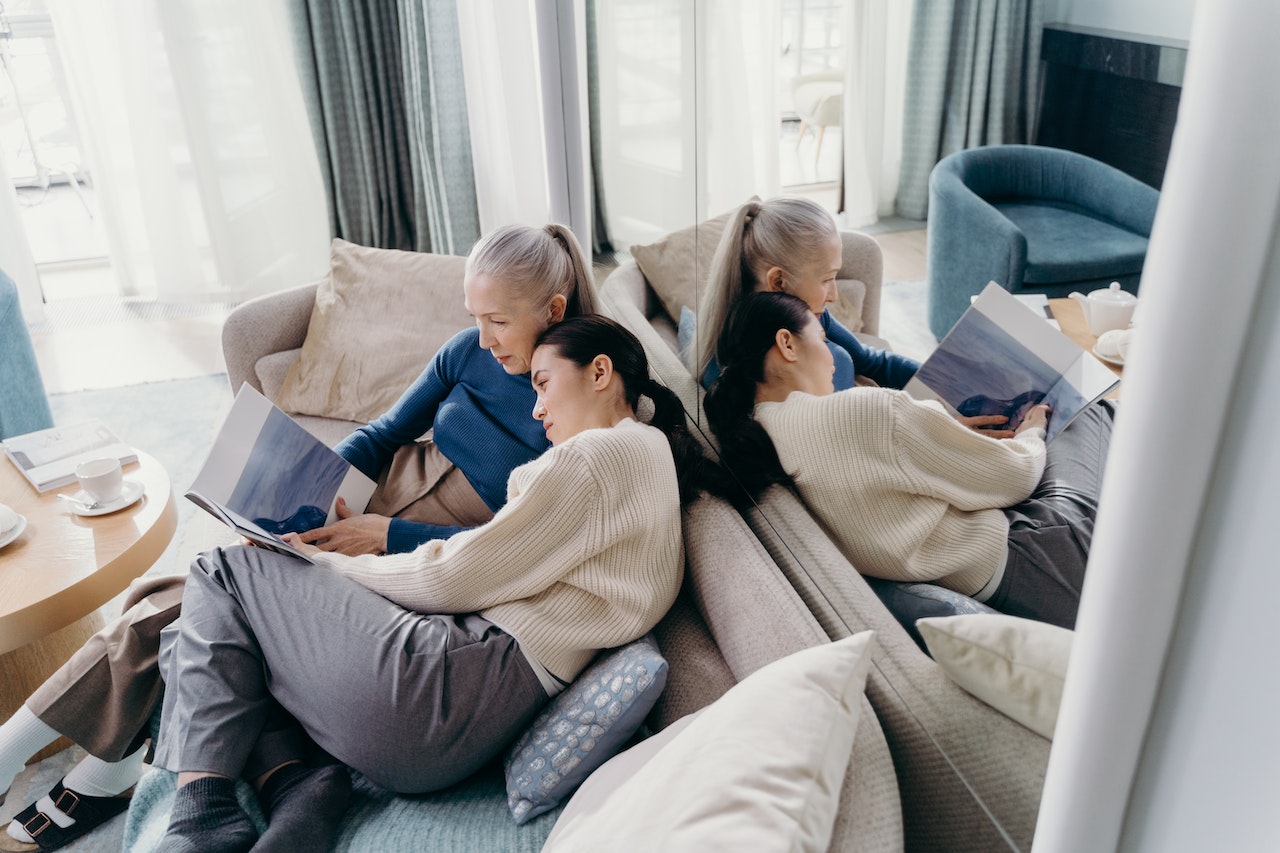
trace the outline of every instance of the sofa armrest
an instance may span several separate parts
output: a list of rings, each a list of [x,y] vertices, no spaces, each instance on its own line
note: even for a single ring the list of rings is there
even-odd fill
[[[231,311],[224,324],[222,332],[222,349],[233,394],[246,382],[259,391],[264,391],[256,369],[257,362],[265,356],[301,347],[306,336],[319,282],[249,299]]]

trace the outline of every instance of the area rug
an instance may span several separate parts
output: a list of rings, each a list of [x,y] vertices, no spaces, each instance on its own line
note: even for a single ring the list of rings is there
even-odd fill
[[[928,328],[926,282],[922,280],[885,282],[882,287],[880,326],[880,336],[890,343],[894,351],[922,361],[935,349],[937,341]]]
[[[169,546],[147,574],[167,574],[183,572],[197,551],[221,540],[209,537],[222,526],[183,497],[203,463],[217,429],[230,407],[232,395],[226,373],[198,377],[132,385],[115,388],[50,394],[50,406],[57,424],[67,424],[90,418],[101,419],[125,442],[155,457],[168,472],[178,503],[178,530]],[[202,544],[193,543],[193,537],[204,539]]]

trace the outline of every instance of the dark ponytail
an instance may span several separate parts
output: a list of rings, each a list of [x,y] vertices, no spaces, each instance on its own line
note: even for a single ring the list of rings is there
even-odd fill
[[[626,404],[635,411],[641,396],[650,398],[655,406],[649,423],[663,432],[669,441],[676,469],[682,505],[691,502],[705,488],[715,486],[714,469],[702,451],[701,446],[688,431],[684,409],[677,396],[668,388],[652,378],[644,349],[635,335],[614,320],[597,314],[572,318],[550,327],[539,336],[534,349],[545,345],[553,347],[560,356],[584,367],[599,355],[610,357],[615,374],[621,379]]]
[[[720,446],[721,463],[746,494],[735,494],[738,501],[756,501],[769,486],[778,485],[794,488],[792,479],[783,468],[771,439],[753,415],[757,386],[764,381],[765,357],[774,344],[777,332],[783,328],[799,336],[814,315],[803,301],[793,296],[776,292],[761,292],[744,295],[731,308],[717,345],[716,358],[723,370],[709,390],[704,403],[708,423]]]

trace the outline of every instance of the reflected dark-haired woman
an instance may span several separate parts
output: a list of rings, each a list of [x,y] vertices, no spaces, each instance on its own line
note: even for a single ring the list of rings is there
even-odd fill
[[[871,387],[833,391],[833,362],[818,321],[803,301],[781,293],[761,293],[742,297],[729,314],[717,356],[723,368],[705,403],[708,421],[719,442],[723,460],[752,500],[774,483],[792,487],[850,562],[865,574],[890,580],[935,582],[981,601],[998,610],[1069,627],[1074,625],[1113,420],[1109,404],[1091,406],[1057,436],[1046,452],[1045,431],[1050,413],[1044,405],[1032,407],[1012,438],[996,439],[965,427],[934,402],[922,402],[901,391]]]

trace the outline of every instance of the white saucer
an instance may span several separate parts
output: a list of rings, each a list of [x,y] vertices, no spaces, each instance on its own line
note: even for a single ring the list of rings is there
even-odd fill
[[[27,525],[27,521],[25,517],[18,513],[18,521],[13,527],[6,531],[0,533],[0,547],[4,547],[19,537],[25,529]]]
[[[72,504],[70,508],[73,513],[80,516],[89,517],[98,516],[118,511],[131,505],[141,498],[144,492],[143,484],[133,480],[125,479],[121,495],[114,500],[100,505],[91,510]],[[70,496],[75,500],[87,504],[94,500],[84,491],[80,490]]]
[[[1105,355],[1098,350],[1096,344],[1091,351],[1097,357],[1103,361],[1116,366],[1124,366],[1124,360],[1118,356],[1111,356]]]

